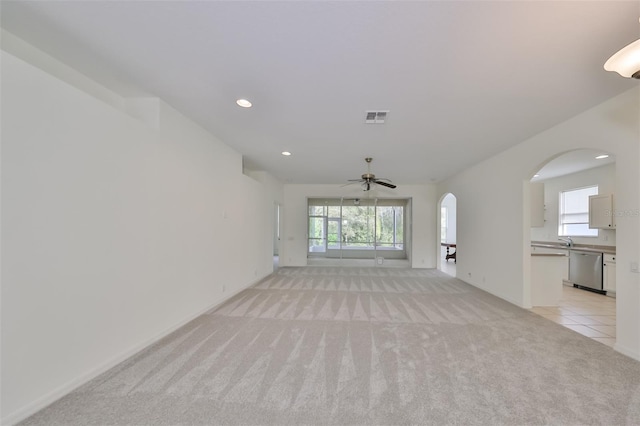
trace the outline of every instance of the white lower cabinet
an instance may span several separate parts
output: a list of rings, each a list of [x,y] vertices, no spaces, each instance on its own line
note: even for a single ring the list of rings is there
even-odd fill
[[[568,280],[569,265],[568,264],[568,250],[561,248],[553,248],[541,247],[531,246],[531,253],[542,254],[554,254],[561,253],[565,255],[564,259],[562,261],[564,264],[562,278],[564,280]]]
[[[563,277],[567,268],[567,256],[551,254],[535,254],[531,256],[531,300],[532,306],[558,306],[560,300],[562,296]]]
[[[603,263],[603,289],[608,292],[616,292],[616,259],[615,255],[608,254],[604,254]]]

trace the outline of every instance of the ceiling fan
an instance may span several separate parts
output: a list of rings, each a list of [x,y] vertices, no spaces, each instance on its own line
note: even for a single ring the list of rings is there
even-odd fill
[[[367,164],[367,173],[363,174],[360,179],[351,179],[348,181],[353,183],[360,182],[362,187],[363,191],[369,191],[372,184],[376,184],[384,186],[393,189],[397,186],[392,184],[390,179],[384,178],[376,178],[374,174],[371,173],[370,168],[370,164],[372,161],[372,157],[366,157],[365,160]]]

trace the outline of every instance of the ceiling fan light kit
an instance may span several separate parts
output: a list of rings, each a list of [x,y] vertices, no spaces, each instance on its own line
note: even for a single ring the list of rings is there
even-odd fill
[[[608,71],[616,72],[622,76],[628,78],[640,79],[640,39],[622,48],[608,59],[604,65],[604,69]]]

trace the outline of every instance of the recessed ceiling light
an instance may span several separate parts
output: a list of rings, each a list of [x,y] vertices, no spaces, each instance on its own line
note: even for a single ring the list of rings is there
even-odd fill
[[[609,157],[609,155],[605,154],[601,155],[598,156],[594,158],[596,159],[604,159]]]
[[[293,155],[291,153],[287,151],[283,151],[281,154],[284,156],[289,156]]]
[[[541,176],[538,174],[533,174],[535,175],[532,177],[536,178]]]
[[[245,108],[250,108],[252,105],[253,104],[249,101],[245,99],[238,99],[236,102],[238,106]]]

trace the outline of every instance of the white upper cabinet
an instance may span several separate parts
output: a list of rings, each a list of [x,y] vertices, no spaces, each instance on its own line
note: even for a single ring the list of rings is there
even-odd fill
[[[608,229],[614,229],[615,227],[613,208],[613,194],[601,194],[597,195],[589,196],[589,228]]]

